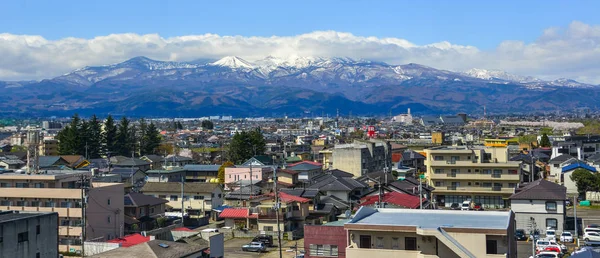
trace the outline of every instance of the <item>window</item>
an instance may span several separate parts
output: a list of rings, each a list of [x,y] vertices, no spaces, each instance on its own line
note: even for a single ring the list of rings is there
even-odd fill
[[[435,174],[439,174],[444,173],[443,169],[435,169],[434,172]]]
[[[376,247],[380,249],[383,249],[384,247],[384,238],[382,237],[377,237],[376,240]]]
[[[316,255],[319,256],[324,256],[324,251],[323,247],[324,249],[323,245],[316,245]]]
[[[434,160],[439,161],[440,161],[444,160],[443,156],[434,156]]]
[[[492,183],[490,182],[484,182],[483,184],[482,182],[482,187],[492,187]]]
[[[153,214],[155,212],[155,208],[153,207],[151,208],[150,209],[150,213]]]
[[[218,198],[221,198],[222,196],[222,194],[218,194]]]
[[[55,207],[55,203],[52,201],[47,201],[46,203],[45,201],[44,207]]]
[[[71,202],[61,202],[60,205],[61,208],[71,208]]]
[[[111,221],[111,217],[109,216],[107,216],[107,223],[110,223]]]
[[[109,205],[111,205],[111,201],[109,197],[107,200],[107,205],[111,206]]]
[[[483,169],[481,173],[482,174],[491,174],[492,172],[492,170],[490,169]]]
[[[195,195],[197,196],[194,196],[194,200],[203,200],[204,198],[204,196],[199,195]]]
[[[23,242],[28,241],[28,231],[24,232],[22,232],[18,234],[18,243],[22,243]]]
[[[16,188],[28,188],[29,186],[29,184],[27,183],[16,183]]]
[[[215,194],[213,193],[211,193],[211,198],[214,198],[215,196]]]
[[[65,220],[61,220],[61,226],[69,226],[70,225],[70,221],[67,219]]]
[[[398,237],[394,237],[392,238],[391,247],[392,249],[399,250],[400,246],[399,242],[399,238]]]
[[[518,171],[513,169],[509,169],[508,172],[508,174],[518,174]]]
[[[44,184],[42,183],[35,183],[34,186],[34,188],[44,188]]]
[[[451,169],[451,173],[456,174],[456,173],[460,173],[460,170],[458,169]]]
[[[508,186],[510,188],[515,188],[516,187],[516,183],[509,183]]]
[[[12,205],[11,201],[3,200],[1,202],[0,200],[0,205],[3,206],[10,206]]]
[[[38,251],[36,254],[36,258],[40,258],[40,254]]]
[[[185,195],[183,197],[184,202],[185,201],[189,201],[189,196]]]
[[[39,207],[40,206],[40,202],[38,201],[31,201],[31,206],[34,207]]]
[[[455,161],[459,161],[460,160],[460,156],[451,156],[451,160]]]
[[[168,197],[165,195],[158,195],[158,198],[166,199]]]
[[[40,225],[36,225],[36,234],[39,235],[40,233]]]
[[[405,237],[405,250],[417,250],[417,239],[414,237]]]
[[[4,188],[9,187],[10,187],[12,186],[8,183],[0,183],[0,187]]]
[[[273,226],[263,226],[263,231],[273,231]]]
[[[494,240],[487,239],[486,242],[486,254],[498,254],[497,242],[498,241]]]
[[[177,201],[178,200],[178,196],[176,195],[171,195],[170,197],[170,201]]]
[[[473,184],[470,182],[468,182],[467,185],[470,186]]]
[[[557,206],[556,202],[546,202],[546,210],[549,211],[555,211],[557,210]]]
[[[20,207],[24,206],[27,206],[27,201],[17,201],[17,205],[15,206],[22,206]]]
[[[229,175],[229,178],[231,178],[231,175]]]
[[[441,186],[441,182],[440,181],[436,181],[435,184],[436,187],[440,187]]]
[[[292,210],[295,211],[299,211],[300,210],[298,206],[292,206]]]

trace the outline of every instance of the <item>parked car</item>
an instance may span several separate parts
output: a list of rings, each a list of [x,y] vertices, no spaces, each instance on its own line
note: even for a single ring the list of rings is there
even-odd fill
[[[586,227],[590,228],[600,228],[600,225],[596,224],[591,224]]]
[[[553,240],[556,241],[556,231],[553,229],[547,229],[546,232],[546,240],[551,241]]]
[[[484,209],[482,204],[480,203],[475,203],[473,207],[473,209],[479,211],[483,211]]]
[[[556,245],[550,245],[546,246],[542,252],[549,252],[562,253],[562,248],[560,246]]]
[[[457,203],[452,203],[450,207],[452,210],[460,210],[461,208],[459,204]]]
[[[550,241],[544,240],[537,240],[536,243],[537,251],[540,252],[545,249],[545,248],[551,244]]]
[[[471,209],[470,204],[471,206],[471,202],[469,201],[464,201],[461,206],[461,210],[469,210]]]
[[[600,242],[600,234],[596,232],[586,232],[583,237],[585,242]]]
[[[209,228],[201,230],[201,232],[207,232],[205,233],[215,232],[219,232],[219,230],[214,228]]]
[[[253,242],[262,242],[265,246],[270,247],[274,246],[273,245],[273,236],[269,235],[259,235],[255,237],[254,237],[252,241]]]
[[[536,255],[535,254],[535,258],[557,258],[561,257],[561,255],[557,253],[553,252],[541,252]]]
[[[248,244],[242,246],[242,251],[259,252],[265,252],[266,250],[266,246],[261,242],[252,242]]]
[[[570,243],[575,241],[574,240],[573,236],[571,232],[563,232],[560,237],[560,241],[562,242],[566,242]]]
[[[521,229],[517,229],[515,232],[515,239],[518,241],[523,241],[527,240],[527,236],[526,235],[525,230]]]

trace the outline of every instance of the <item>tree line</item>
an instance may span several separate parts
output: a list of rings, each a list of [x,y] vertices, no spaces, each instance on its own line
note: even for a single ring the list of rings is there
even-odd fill
[[[153,122],[148,123],[143,119],[139,120],[139,125],[132,125],[131,121],[124,117],[117,124],[113,117],[109,115],[104,122],[100,121],[94,114],[89,120],[82,119],[76,114],[71,118],[71,123],[61,130],[56,137],[59,142],[58,150],[61,155],[86,155],[88,159],[98,158],[110,154],[111,156],[120,155],[127,156],[153,154],[155,153],[161,141],[160,133]]]

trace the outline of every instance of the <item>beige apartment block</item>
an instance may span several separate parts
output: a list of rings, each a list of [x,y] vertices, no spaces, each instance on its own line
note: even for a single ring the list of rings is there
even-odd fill
[[[347,236],[346,258],[387,258],[391,257],[414,258],[453,258],[457,257],[478,258],[496,258],[505,257],[512,258],[517,257],[517,243],[513,236],[514,228],[514,214],[510,211],[501,212],[497,211],[462,211],[440,210],[388,209],[374,209],[367,207],[362,207],[348,223],[344,224]]]
[[[81,249],[81,242],[83,230],[83,214],[82,201],[84,194],[80,183],[83,178],[88,180],[92,177],[92,173],[87,171],[45,171],[41,174],[9,173],[0,174],[0,210],[34,211],[47,212],[57,212],[59,217],[58,227],[59,243],[59,251],[68,251],[75,252]],[[85,213],[86,225],[86,240],[98,240],[103,241],[122,236],[123,224],[124,186],[120,183],[92,183],[87,187],[87,205]]]
[[[435,188],[432,199],[440,206],[450,207],[454,202],[460,205],[463,201],[470,200],[474,203],[480,203],[487,209],[507,208],[508,204],[508,198],[513,194],[515,189],[520,182],[520,162],[509,160],[507,147],[482,147],[452,146],[442,146],[424,150],[426,157],[425,164],[427,168],[426,175],[427,183]]]

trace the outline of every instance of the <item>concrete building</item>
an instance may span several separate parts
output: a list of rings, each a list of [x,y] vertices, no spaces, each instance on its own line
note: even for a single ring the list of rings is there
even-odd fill
[[[187,213],[192,217],[197,217],[210,216],[212,209],[221,206],[224,198],[223,190],[219,184],[215,183],[199,183],[201,182],[185,183],[183,186],[183,197],[182,194],[182,184],[175,182],[148,182],[142,187],[141,192],[147,195],[149,195],[169,201],[166,205],[168,210],[180,212],[183,204],[186,213]]]
[[[409,107],[406,114],[400,114],[392,118],[392,122],[407,125],[411,125],[413,122],[413,117],[412,117],[410,108]]]
[[[387,167],[391,171],[392,167],[391,156],[391,145],[386,142],[380,142],[368,141],[370,142],[355,141],[355,143],[336,145],[332,151],[333,164],[333,168],[345,171],[351,173],[356,177],[359,177],[365,174],[383,170]]]
[[[83,216],[82,199],[85,191],[82,191],[81,180],[89,180],[92,176],[92,172],[82,171],[44,171],[43,174],[0,173],[0,210],[34,211],[39,212],[57,212],[59,217],[59,251],[69,251],[74,252],[81,249],[81,241]],[[86,240],[97,239],[106,240],[121,236],[124,221],[123,212],[124,206],[123,202],[124,186],[120,183],[93,183],[87,187],[88,201],[86,207]]]
[[[563,230],[563,226],[566,218],[566,209],[565,200],[567,199],[566,192],[566,187],[560,185],[546,180],[540,179],[528,184],[525,186],[516,190],[517,192],[510,197],[511,205],[511,210],[515,213],[516,227],[520,229],[524,229],[527,233],[539,230],[540,234],[545,234],[546,229],[549,227],[556,229],[560,234]]]
[[[2,240],[0,247],[0,257],[22,258],[37,257],[58,257],[58,213],[54,212],[33,212],[11,211],[0,211],[0,236]]]
[[[351,220],[343,225],[347,232],[346,258],[353,258],[365,257],[376,258],[402,257],[407,258],[447,258],[461,257],[484,258],[517,257],[517,245],[514,236],[514,214],[510,211],[505,212],[489,211],[484,212],[472,211],[390,209],[374,209],[366,207],[361,207]]]
[[[515,189],[520,182],[520,161],[508,161],[508,149],[499,147],[472,148],[465,146],[442,146],[424,150],[426,155],[425,164],[427,168],[427,183],[436,188],[433,192],[433,200],[440,206],[450,207],[452,203],[461,203],[466,200],[481,204],[486,208],[503,208],[508,207],[508,197],[513,194]]]
[[[39,146],[39,155],[42,156],[54,156],[59,155],[58,148],[58,140],[52,139],[44,139]]]

